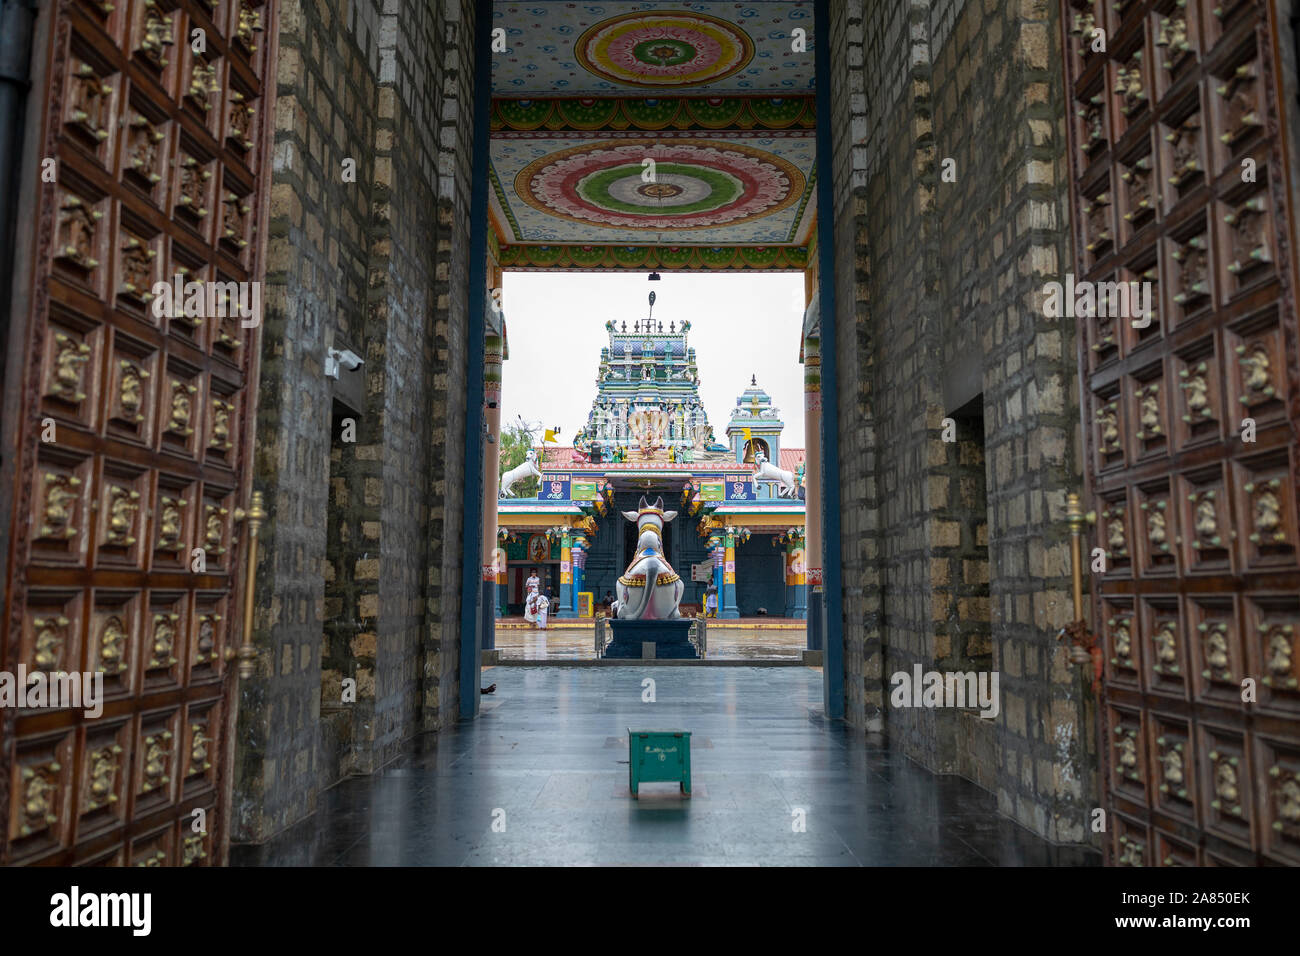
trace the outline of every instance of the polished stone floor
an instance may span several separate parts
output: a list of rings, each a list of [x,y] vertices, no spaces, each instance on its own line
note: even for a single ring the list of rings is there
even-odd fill
[[[417,865],[917,865],[1095,865],[1097,854],[1050,845],[996,814],[994,799],[961,778],[934,776],[882,744],[864,743],[862,735],[821,719],[821,672],[815,668],[718,668],[491,668],[484,680],[498,684],[478,720],[414,742],[402,758],[370,777],[350,779],[320,795],[318,813],[262,846],[232,848],[232,865],[412,866]],[[682,798],[674,784],[644,784],[638,801],[628,793],[627,728],[692,730],[693,798]],[[644,702],[646,678],[653,679],[654,702]]]

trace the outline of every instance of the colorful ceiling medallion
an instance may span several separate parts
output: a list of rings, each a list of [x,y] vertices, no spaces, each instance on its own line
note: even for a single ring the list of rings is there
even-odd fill
[[[636,12],[602,21],[586,31],[576,43],[575,55],[582,67],[604,80],[638,87],[667,88],[697,86],[729,77],[745,68],[754,57],[754,45],[749,36],[735,24],[697,13],[679,11],[659,13]]]
[[[796,166],[774,154],[739,144],[695,140],[679,143],[640,139],[573,147],[547,155],[527,165],[514,180],[516,194],[534,208],[563,219],[606,228],[697,230],[738,224],[772,214],[796,202],[805,190],[805,178]],[[653,171],[644,161],[654,159]]]

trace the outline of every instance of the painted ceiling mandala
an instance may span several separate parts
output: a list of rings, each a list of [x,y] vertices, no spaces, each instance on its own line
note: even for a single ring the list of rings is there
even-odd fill
[[[575,52],[578,62],[591,73],[606,80],[636,86],[662,88],[694,86],[726,78],[745,68],[754,56],[754,46],[749,36],[736,25],[701,14],[679,11],[660,13],[632,13],[602,21],[586,31],[577,42]]]
[[[526,166],[514,180],[515,193],[528,204],[551,215],[578,222],[609,228],[696,230],[737,224],[772,214],[796,202],[805,189],[805,177],[794,164],[765,151],[741,145],[702,141],[668,144],[654,140],[627,140],[616,143],[580,146],[547,155]],[[648,158],[654,159],[653,177],[643,162]]]

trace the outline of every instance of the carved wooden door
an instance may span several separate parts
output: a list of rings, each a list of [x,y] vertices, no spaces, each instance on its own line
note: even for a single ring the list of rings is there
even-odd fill
[[[246,325],[229,300],[260,276],[268,175],[267,78],[275,0],[59,0],[43,10],[33,62],[41,133],[28,152],[57,160],[57,182],[33,182],[34,216],[20,227],[18,242],[35,250],[24,312],[17,312],[11,345],[26,351],[17,397],[4,413],[20,418],[14,510],[0,670],[103,672],[105,705],[97,719],[76,708],[4,710],[0,738],[0,863],[187,865],[223,862],[227,841],[235,670],[228,655],[242,637],[239,506],[246,503],[254,415],[258,328]],[[158,316],[153,287],[177,278],[215,292],[174,317]]]
[[[1297,564],[1297,341],[1293,214],[1286,156],[1292,145],[1279,102],[1276,8],[1253,0],[1063,1],[1076,279],[1151,283],[1153,317],[1078,318],[1087,476],[1107,571],[1093,575],[1094,619],[1105,661],[1098,721],[1109,863],[1137,865],[1300,864],[1300,576]],[[1105,30],[1105,51],[1095,50],[1096,30]]]

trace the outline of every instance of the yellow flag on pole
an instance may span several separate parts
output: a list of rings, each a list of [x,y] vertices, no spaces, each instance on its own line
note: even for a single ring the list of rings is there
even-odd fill
[[[546,429],[543,438],[543,442],[556,442],[556,437],[554,429]]]
[[[746,441],[751,441],[752,437],[750,428],[747,427],[743,429],[743,436]]]

